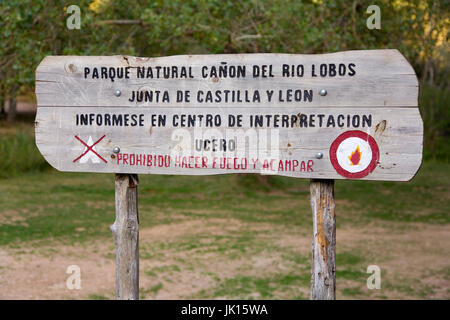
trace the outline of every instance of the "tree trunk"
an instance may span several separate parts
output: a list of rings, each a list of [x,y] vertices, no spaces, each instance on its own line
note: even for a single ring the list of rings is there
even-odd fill
[[[5,105],[6,101],[4,96],[0,96],[0,115],[2,116],[6,114],[5,107],[6,107]]]
[[[116,257],[116,300],[135,300],[139,299],[139,248],[138,244],[139,236],[138,199],[137,192],[138,176],[134,174],[116,174],[115,179],[116,217],[114,224],[110,227],[115,239]]]
[[[9,108],[7,117],[7,121],[10,122],[14,122],[16,117],[17,103],[17,99],[15,96],[11,96],[9,99]]]
[[[2,116],[6,114],[6,84],[0,81],[0,116]],[[6,73],[4,72],[0,72],[0,78],[2,79],[6,79]]]
[[[332,300],[336,299],[336,224],[334,194],[334,180],[326,180],[312,179],[310,183],[311,204],[313,215],[313,230],[312,253],[311,300]]]

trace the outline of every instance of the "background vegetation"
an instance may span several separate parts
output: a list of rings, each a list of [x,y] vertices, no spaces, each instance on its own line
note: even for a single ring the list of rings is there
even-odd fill
[[[425,126],[425,157],[449,160],[450,148],[446,142],[450,134],[450,112],[446,103],[449,99],[449,68],[450,49],[448,41],[448,32],[450,24],[450,1],[414,0],[384,0],[380,1],[366,0],[353,1],[343,0],[332,1],[314,0],[305,1],[293,0],[246,0],[242,1],[210,0],[157,0],[137,1],[115,0],[88,0],[76,1],[81,10],[81,29],[69,30],[65,24],[69,14],[65,11],[72,1],[43,0],[25,0],[21,1],[2,1],[0,8],[0,29],[2,40],[0,44],[0,107],[4,115],[6,101],[12,106],[9,119],[13,121],[15,117],[14,107],[18,96],[26,94],[32,96],[35,70],[39,62],[47,55],[105,55],[124,54],[140,56],[157,56],[178,54],[275,52],[292,53],[318,53],[357,49],[398,48],[414,66],[421,83],[420,107]],[[366,25],[367,7],[375,3],[381,7],[381,29],[369,30]]]

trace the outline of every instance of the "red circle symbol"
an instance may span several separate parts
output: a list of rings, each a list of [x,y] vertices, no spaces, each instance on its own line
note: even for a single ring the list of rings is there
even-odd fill
[[[378,162],[380,153],[378,146],[374,138],[368,134],[362,131],[356,130],[348,131],[343,133],[336,138],[331,145],[330,150],[330,160],[333,166],[337,173],[344,177],[352,179],[359,179],[365,177],[369,174],[375,169]],[[359,138],[365,141],[370,147],[372,153],[372,157],[370,162],[366,168],[360,171],[356,172],[351,172],[343,168],[339,162],[337,154],[339,145],[349,138]],[[358,150],[359,153],[359,147]]]

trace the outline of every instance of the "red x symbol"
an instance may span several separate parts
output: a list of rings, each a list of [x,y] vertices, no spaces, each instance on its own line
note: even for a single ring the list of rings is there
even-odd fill
[[[92,152],[100,158],[103,162],[107,163],[107,161],[102,157],[94,150],[93,151],[93,147],[101,141],[106,135],[104,135],[98,140],[90,146],[88,145],[77,136],[74,137],[81,142],[87,149],[87,150],[74,160],[72,161],[74,162],[78,161],[80,159],[90,151]]]

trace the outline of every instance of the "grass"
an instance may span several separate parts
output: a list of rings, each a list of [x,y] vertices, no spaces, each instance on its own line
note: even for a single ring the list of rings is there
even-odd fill
[[[109,298],[105,296],[96,294],[90,294],[88,297],[89,300],[109,300]]]
[[[295,288],[307,286],[310,280],[309,274],[289,274],[276,274],[269,277],[236,276],[236,277],[226,279],[218,284],[216,288],[213,289],[212,296],[215,298],[224,298],[228,299],[232,298],[236,299],[273,299],[277,297],[277,292],[281,289],[295,291]],[[211,296],[211,293],[204,292],[205,297]]]
[[[445,223],[449,222],[450,215],[448,214],[449,202],[448,196],[449,192],[449,173],[450,167],[449,163],[434,161],[429,161],[424,164],[415,178],[410,183],[380,182],[348,181],[337,181],[336,188],[339,197],[353,201],[357,201],[361,204],[364,203],[366,207],[371,209],[362,211],[360,223],[366,223],[370,220],[375,219],[403,222]]]
[[[111,178],[103,176],[91,181],[91,186],[88,177],[76,177],[63,181],[59,179],[59,175],[51,172],[22,176],[18,178],[0,180],[4,182],[0,188],[0,200],[3,210],[14,216],[20,215],[22,219],[20,223],[3,223],[0,228],[0,245],[11,244],[18,242],[50,239],[67,239],[83,241],[90,238],[109,234],[106,225],[111,223],[111,219],[114,215],[114,201],[111,195],[114,189],[108,182],[102,183],[100,178]],[[70,180],[75,183],[79,183],[79,188],[69,187]],[[113,183],[111,179],[107,179]]]
[[[3,124],[0,128],[0,153],[2,156],[0,163],[0,178],[6,178],[26,173],[41,171],[49,167],[39,152],[35,145],[33,133],[29,126],[24,124],[20,124],[14,127],[10,126],[4,127]]]
[[[163,288],[163,284],[160,282],[155,285],[151,286],[148,288],[140,288],[139,293],[140,299],[142,300],[146,298],[150,295],[152,297],[156,296],[161,289]]]
[[[142,176],[139,188],[141,227],[146,227],[183,221],[195,218],[235,219],[246,222],[305,227],[312,225],[308,200],[308,181],[272,176],[269,182],[278,186],[267,192],[263,187],[254,184],[251,193],[243,193],[249,187],[240,181],[250,179],[246,176],[228,175],[205,177],[167,176]],[[1,211],[22,218],[17,222],[3,223],[0,227],[0,245],[9,245],[19,242],[50,239],[84,241],[94,238],[110,236],[108,225],[114,221],[114,176],[105,174],[60,173],[50,169],[42,173],[32,174],[1,180],[0,189]],[[450,163],[429,162],[424,164],[417,176],[409,183],[364,182],[360,181],[336,181],[336,201],[343,204],[337,209],[346,213],[338,217],[340,226],[348,224],[365,224],[376,221],[411,222],[420,222],[434,224],[449,224]],[[245,243],[252,241],[253,234],[249,233],[241,236],[234,235],[224,239],[218,238],[214,240],[214,250],[245,250]],[[180,250],[187,250],[196,246],[212,246],[199,243],[193,239],[177,244]]]

